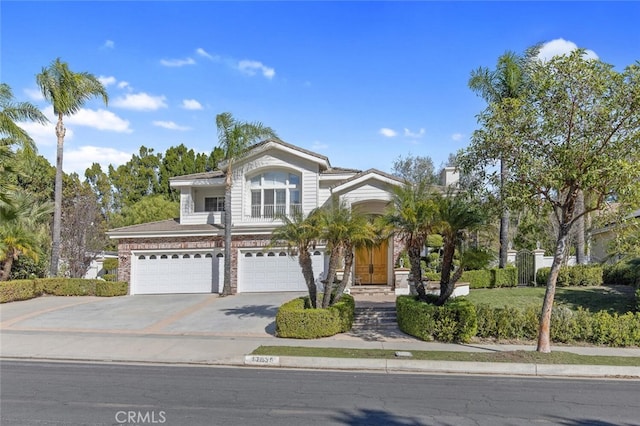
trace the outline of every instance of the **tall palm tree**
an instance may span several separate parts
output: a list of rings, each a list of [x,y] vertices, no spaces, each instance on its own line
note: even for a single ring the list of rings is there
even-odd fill
[[[60,255],[60,246],[62,203],[63,151],[66,129],[63,121],[63,117],[72,115],[79,111],[86,101],[95,97],[100,97],[106,106],[108,102],[108,94],[102,83],[93,75],[86,72],[72,72],[66,63],[58,58],[51,63],[49,67],[43,68],[41,73],[36,76],[37,83],[40,88],[45,99],[52,104],[54,113],[57,117],[57,122],[55,130],[57,138],[56,172],[54,192],[54,217],[52,233],[52,248],[50,270],[50,275],[55,277],[58,273],[58,266]]]
[[[12,194],[12,204],[4,207],[13,211],[10,220],[0,221],[0,281],[4,281],[9,279],[13,263],[19,256],[26,256],[36,261],[38,260],[43,242],[47,237],[47,224],[52,207],[49,202],[38,204],[30,194],[19,191]]]
[[[433,201],[429,196],[431,189],[424,180],[415,184],[407,182],[402,186],[395,189],[390,209],[381,219],[382,223],[389,228],[404,242],[410,262],[410,273],[419,297],[425,300],[426,294],[422,277],[421,262],[421,253],[426,241],[427,237],[432,230],[436,215],[436,207]]]
[[[434,222],[434,230],[443,237],[443,254],[440,287],[440,294],[436,302],[437,305],[443,305],[452,294],[455,288],[455,284],[464,271],[464,260],[452,275],[454,255],[456,249],[462,251],[462,243],[465,237],[465,231],[471,231],[476,229],[484,223],[484,216],[474,203],[467,199],[464,195],[449,191],[445,194],[435,193],[431,196],[437,206],[437,216]]]
[[[9,196],[12,188],[7,177],[11,174],[18,172],[14,167],[14,153],[11,147],[15,145],[22,148],[28,153],[35,153],[36,149],[35,143],[25,130],[20,127],[17,122],[31,121],[43,124],[48,121],[44,115],[33,105],[27,102],[18,102],[14,101],[13,93],[9,85],[0,82],[0,201],[4,207],[0,207],[0,219],[7,220],[11,210],[7,209],[11,203]]]
[[[492,70],[485,67],[481,67],[471,72],[471,76],[468,83],[470,88],[481,96],[488,104],[499,103],[507,99],[517,99],[523,96],[527,87],[526,68],[527,63],[539,52],[539,46],[534,46],[526,51],[524,56],[520,56],[514,52],[508,51],[498,58],[496,69]],[[508,240],[510,216],[508,208],[504,204],[503,186],[508,176],[508,170],[502,154],[499,159],[500,167],[500,192],[501,212],[499,238],[500,243],[499,256],[499,267],[504,268],[507,263]]]
[[[231,212],[231,192],[233,181],[233,164],[249,147],[262,139],[277,137],[273,130],[259,122],[253,122],[237,121],[229,111],[216,115],[216,123],[218,135],[218,146],[223,150],[226,169],[225,176],[225,196],[224,207],[225,211],[224,218],[225,235],[224,256],[224,282],[222,295],[226,296],[231,294],[231,257],[232,253],[231,248],[232,221]]]
[[[291,256],[297,256],[309,294],[310,302],[313,308],[318,307],[318,295],[314,275],[311,254],[311,250],[315,249],[316,244],[320,236],[320,215],[318,210],[314,210],[305,217],[301,211],[295,210],[291,216],[281,215],[279,217],[284,223],[273,231],[271,241],[271,246],[278,246],[285,245],[288,251]]]

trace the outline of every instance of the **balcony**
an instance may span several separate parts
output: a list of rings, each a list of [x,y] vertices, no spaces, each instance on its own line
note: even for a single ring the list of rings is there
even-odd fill
[[[291,215],[297,212],[302,212],[302,204],[290,204],[289,206],[282,204],[269,204],[267,205],[255,205],[251,206],[251,215],[246,217],[245,216],[245,221],[252,222],[271,222],[278,219],[277,218],[281,216],[286,216],[291,217]]]

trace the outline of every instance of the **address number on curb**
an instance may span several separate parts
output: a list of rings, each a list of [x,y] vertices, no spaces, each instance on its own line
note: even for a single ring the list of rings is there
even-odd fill
[[[251,365],[274,366],[280,366],[280,361],[279,356],[268,356],[250,355],[246,355],[245,358],[245,365]]]

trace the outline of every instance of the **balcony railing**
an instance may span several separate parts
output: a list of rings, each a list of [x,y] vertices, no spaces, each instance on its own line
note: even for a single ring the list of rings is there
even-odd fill
[[[279,204],[277,205],[270,204],[268,205],[255,205],[251,206],[251,211],[250,220],[260,221],[269,220],[267,221],[273,220],[281,216],[291,216],[297,212],[302,212],[302,204],[290,204],[287,212],[287,206]]]

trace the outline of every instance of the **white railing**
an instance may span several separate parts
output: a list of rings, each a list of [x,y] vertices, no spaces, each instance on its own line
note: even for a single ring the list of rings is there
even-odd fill
[[[266,221],[272,221],[281,216],[292,216],[292,214],[302,211],[302,204],[290,204],[287,212],[287,206],[279,204],[277,205],[270,204],[268,205],[255,205],[251,206],[251,215],[245,218],[248,221],[255,221],[259,222]]]

